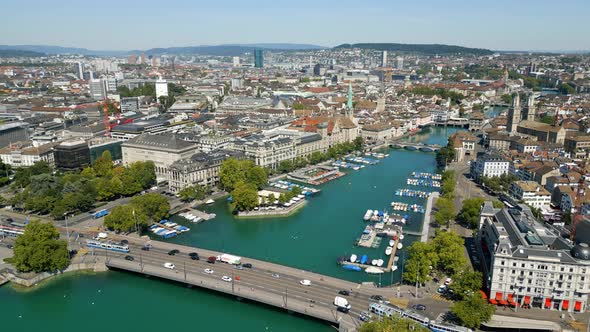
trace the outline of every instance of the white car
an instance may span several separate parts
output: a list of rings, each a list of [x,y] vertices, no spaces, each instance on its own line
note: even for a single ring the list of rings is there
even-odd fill
[[[215,272],[211,269],[207,268],[203,271],[208,274],[212,274]]]
[[[162,265],[166,268],[171,269],[171,270],[175,269],[175,265],[172,263],[167,262]]]
[[[224,276],[223,275],[222,280],[226,282],[231,282],[232,280],[232,278],[228,276]]]
[[[305,286],[309,286],[311,285],[311,281],[306,279],[305,280],[301,280],[300,283],[300,284]]]

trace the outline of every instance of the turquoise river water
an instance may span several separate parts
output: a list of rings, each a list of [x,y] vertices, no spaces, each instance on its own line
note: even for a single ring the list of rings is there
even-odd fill
[[[32,290],[25,291],[6,286],[0,288],[0,318],[6,331],[102,331],[109,329],[140,331],[159,331],[173,329],[205,331],[211,330],[270,331],[334,331],[328,325],[267,307],[238,301],[232,298],[203,290],[191,289],[175,284],[124,273],[111,271],[97,274],[86,273],[66,276],[51,280]],[[412,171],[432,172],[435,166],[433,153],[390,150],[390,156],[379,163],[351,173],[342,178],[320,186],[322,193],[310,199],[308,205],[291,217],[237,220],[233,218],[224,200],[218,201],[206,209],[217,214],[217,218],[197,225],[188,224],[191,231],[169,241],[218,250],[275,262],[357,282],[372,281],[385,285],[399,280],[401,271],[383,275],[381,280],[361,272],[344,271],[336,263],[336,257],[353,254],[366,254],[373,258],[385,258],[384,252],[385,242],[379,249],[360,249],[352,244],[365,227],[362,217],[367,209],[388,209],[391,201],[404,201],[425,204],[425,200],[395,197],[394,190],[406,187],[405,181]],[[458,129],[452,128],[431,128],[409,139],[434,144],[446,144],[447,137]],[[403,229],[421,231],[422,215],[411,214],[410,223]],[[417,239],[407,235],[403,241],[405,247]]]

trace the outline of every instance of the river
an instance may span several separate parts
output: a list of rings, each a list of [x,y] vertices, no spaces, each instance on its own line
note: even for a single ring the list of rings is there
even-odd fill
[[[9,286],[0,288],[0,314],[5,327],[17,328],[22,331],[55,330],[70,331],[82,329],[88,331],[115,329],[154,331],[169,328],[208,330],[220,327],[224,330],[261,331],[329,331],[334,330],[321,322],[305,319],[263,306],[241,303],[232,298],[197,289],[190,289],[179,285],[120,272],[67,276],[51,280],[37,289],[24,292]],[[191,231],[169,241],[264,259],[353,281],[373,281],[385,285],[400,280],[401,269],[392,274],[382,274],[382,280],[361,272],[344,271],[336,263],[336,257],[352,254],[366,254],[374,258],[384,258],[385,243],[378,249],[363,249],[353,246],[354,240],[359,237],[364,227],[362,217],[367,209],[386,209],[393,200],[425,204],[425,200],[403,198],[392,195],[396,188],[404,188],[406,179],[412,171],[432,172],[435,167],[434,154],[391,149],[390,156],[378,164],[356,171],[351,171],[347,176],[320,186],[322,192],[309,200],[308,205],[292,216],[284,218],[246,219],[237,220],[231,214],[225,201],[218,201],[206,209],[217,214],[215,219],[197,225],[189,224]],[[446,145],[447,137],[458,128],[429,128],[407,140]],[[410,223],[404,229],[420,232],[422,215],[411,214]],[[417,239],[412,236],[405,236],[404,248]]]

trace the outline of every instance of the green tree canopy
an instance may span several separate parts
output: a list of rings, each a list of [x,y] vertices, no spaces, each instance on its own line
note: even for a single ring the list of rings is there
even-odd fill
[[[364,323],[360,328],[358,332],[426,332],[431,331],[418,323],[411,320],[399,317],[386,317],[382,319]]]
[[[194,186],[190,186],[186,187],[179,192],[179,196],[181,200],[185,202],[189,202],[195,200],[201,200],[205,198],[211,191],[211,190],[208,186],[198,185],[192,185]]]
[[[438,256],[430,244],[423,242],[415,242],[408,247],[408,259],[405,261],[403,279],[409,283],[417,283],[422,284],[430,280],[431,267],[435,268],[438,264]]]
[[[442,231],[437,231],[435,238],[429,243],[433,246],[433,251],[437,253],[438,261],[438,269],[449,275],[453,275],[459,272],[467,263],[467,261],[464,255],[464,239],[454,232]]]
[[[69,255],[66,241],[59,239],[59,234],[55,226],[49,223],[43,223],[37,220],[32,220],[25,228],[24,234],[17,238],[14,247],[14,256],[11,260],[14,265],[19,271],[28,272],[32,271],[37,272],[63,270],[69,265]]]
[[[436,207],[436,211],[433,216],[436,223],[440,225],[448,226],[451,220],[455,219],[455,208],[452,200],[445,197],[440,197],[437,201],[435,207]]]
[[[112,175],[113,165],[112,156],[110,152],[111,151],[105,150],[100,157],[96,159],[94,163],[92,168],[94,169],[96,175],[100,177],[107,177]]]
[[[231,193],[233,200],[233,204],[234,208],[240,211],[251,210],[258,205],[258,193],[257,189],[254,184],[241,181],[236,184],[235,189]]]
[[[254,185],[255,187],[260,188],[266,185],[268,180],[266,170],[259,166],[255,166],[251,160],[240,160],[233,158],[228,158],[222,162],[219,174],[220,182],[223,189],[230,192],[234,190],[238,182],[243,182]]]
[[[479,219],[481,207],[485,201],[481,198],[470,198],[472,199],[467,199],[463,201],[463,205],[461,210],[457,217],[460,221],[466,224],[469,228],[474,229],[479,225]]]
[[[167,218],[170,210],[170,204],[167,198],[162,195],[158,193],[148,193],[143,195],[139,195],[132,198],[131,203],[132,207],[135,209],[136,213],[139,212],[149,217],[151,221],[159,221],[165,218]]]
[[[131,205],[120,205],[113,208],[108,215],[104,218],[104,226],[110,229],[117,231],[127,232],[136,230],[136,224],[139,229],[145,228],[148,224],[148,218],[142,211]]]
[[[490,304],[483,298],[479,292],[475,292],[475,293],[461,301],[454,303],[451,307],[451,311],[460,321],[462,325],[471,328],[478,328],[482,322],[488,321],[491,318],[495,311],[495,306]]]
[[[481,271],[473,271],[467,264],[462,270],[453,276],[453,281],[448,287],[453,290],[455,297],[461,300],[467,298],[476,293],[481,289],[483,279]]]

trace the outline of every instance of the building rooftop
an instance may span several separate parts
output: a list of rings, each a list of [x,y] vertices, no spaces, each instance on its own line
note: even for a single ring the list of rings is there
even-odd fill
[[[196,148],[195,144],[178,138],[175,134],[169,133],[163,133],[159,135],[143,134],[131,139],[123,143],[122,147],[129,146],[138,147],[142,147],[147,149],[166,150],[170,151],[170,150],[178,152],[191,149],[192,148]]]

